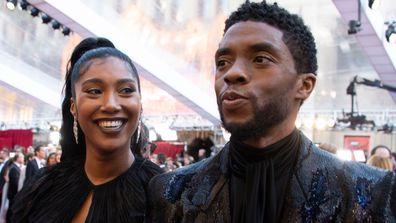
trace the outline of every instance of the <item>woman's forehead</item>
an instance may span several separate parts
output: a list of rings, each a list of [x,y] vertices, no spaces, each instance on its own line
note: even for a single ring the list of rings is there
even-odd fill
[[[98,76],[109,75],[115,77],[120,76],[133,78],[131,79],[136,80],[136,75],[134,75],[134,71],[129,63],[117,57],[113,56],[107,56],[109,57],[93,58],[94,59],[88,61],[81,67],[80,72],[80,78],[84,76]]]

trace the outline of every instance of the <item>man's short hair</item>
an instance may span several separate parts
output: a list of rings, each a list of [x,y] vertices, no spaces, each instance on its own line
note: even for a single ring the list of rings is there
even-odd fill
[[[308,27],[304,23],[301,17],[295,14],[292,14],[283,8],[279,7],[276,3],[272,4],[268,4],[264,1],[260,3],[256,3],[247,1],[239,7],[236,11],[232,13],[226,21],[225,24],[224,35],[231,26],[239,22],[249,21],[258,22],[262,22],[274,27],[275,27],[283,32],[283,40],[291,53],[295,64],[295,68],[298,73],[311,73],[316,74],[318,67],[316,54],[317,52],[314,38]]]
[[[34,148],[34,152],[35,156],[39,151],[40,153],[41,148],[45,147],[43,145],[39,145]]]

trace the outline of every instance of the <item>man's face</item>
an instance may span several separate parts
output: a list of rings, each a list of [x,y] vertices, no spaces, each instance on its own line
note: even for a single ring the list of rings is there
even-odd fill
[[[299,101],[295,98],[296,90],[296,84],[298,77],[291,54],[288,48],[282,40],[283,34],[280,30],[264,23],[247,21],[234,24],[226,33],[220,43],[215,57],[216,67],[215,88],[220,115],[224,126],[233,136],[242,139],[264,135],[270,129],[279,125],[283,122],[291,115],[293,106],[299,106]],[[288,122],[295,120],[289,119]]]
[[[16,161],[17,163],[22,164],[24,163],[24,155],[23,154],[19,154],[19,155]]]
[[[45,159],[46,155],[45,152],[45,148],[43,147],[41,147],[38,151],[36,155],[37,157],[41,159]]]

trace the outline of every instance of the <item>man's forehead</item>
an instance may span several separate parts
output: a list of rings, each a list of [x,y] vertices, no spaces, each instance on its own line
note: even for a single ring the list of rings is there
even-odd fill
[[[244,22],[239,22],[231,26],[227,31],[223,37],[219,44],[219,48],[226,47],[231,44],[236,44],[238,45],[242,43],[247,42],[255,44],[261,42],[267,42],[276,45],[284,45],[283,40],[283,32],[277,28],[267,24],[263,22],[247,21],[242,21]]]

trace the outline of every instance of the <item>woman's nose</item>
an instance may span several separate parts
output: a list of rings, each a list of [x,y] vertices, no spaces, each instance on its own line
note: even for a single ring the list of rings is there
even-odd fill
[[[110,94],[105,94],[105,97],[104,95],[102,105],[101,109],[102,111],[111,113],[119,111],[121,108],[121,106],[118,99],[117,95],[113,93],[108,93]]]

